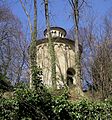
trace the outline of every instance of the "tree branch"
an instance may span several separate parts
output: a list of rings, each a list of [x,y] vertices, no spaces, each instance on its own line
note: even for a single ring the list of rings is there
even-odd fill
[[[23,2],[21,1],[23,0],[19,0],[24,11],[27,17],[29,26],[30,28],[30,34],[32,34],[32,26],[30,18],[30,16],[27,11]]]

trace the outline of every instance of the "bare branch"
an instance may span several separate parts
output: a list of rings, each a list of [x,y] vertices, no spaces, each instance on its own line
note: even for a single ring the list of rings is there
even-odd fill
[[[23,0],[19,0],[25,13],[27,17],[29,26],[30,28],[30,34],[32,34],[32,26],[30,18],[30,16],[27,11],[23,2],[21,1]]]
[[[80,9],[82,7],[85,2],[85,0],[82,0],[81,4],[78,9]]]
[[[73,0],[68,0],[68,1],[74,11],[74,9],[75,8]]]

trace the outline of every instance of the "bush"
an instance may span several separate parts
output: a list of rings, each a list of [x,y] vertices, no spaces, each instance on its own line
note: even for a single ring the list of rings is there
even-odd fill
[[[60,97],[62,99],[56,98],[58,99],[54,101],[56,101],[55,104],[56,102],[54,109],[55,111],[58,115],[60,119],[61,120],[111,120],[112,118],[112,106],[111,102],[105,101],[107,102],[91,102],[87,100],[82,100],[74,102],[74,103],[67,100],[64,99],[66,98]]]
[[[111,120],[112,118],[112,100],[106,100],[103,102],[94,102],[87,100],[83,100],[72,102],[68,100],[68,95],[66,92],[61,95],[62,96],[54,97],[55,96],[52,97],[45,87],[42,84],[37,87],[37,88],[33,90],[29,89],[29,86],[23,83],[17,85],[13,92],[13,97],[9,98],[0,98],[0,120]]]
[[[64,94],[58,97],[51,97],[51,96],[47,91],[43,90],[37,92],[37,90],[30,90],[27,85],[23,84],[21,84],[14,90],[13,97],[8,99],[2,98],[0,100],[0,120],[100,120],[98,119],[105,120],[111,120],[112,118],[112,104],[111,100],[107,100],[103,102],[92,102],[87,100],[83,100],[72,102],[68,100],[68,98],[67,94]]]

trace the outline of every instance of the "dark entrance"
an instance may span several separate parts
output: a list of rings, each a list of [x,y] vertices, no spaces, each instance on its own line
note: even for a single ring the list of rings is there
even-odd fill
[[[67,84],[69,87],[73,85],[73,78],[75,74],[75,70],[72,68],[68,68],[67,71]]]

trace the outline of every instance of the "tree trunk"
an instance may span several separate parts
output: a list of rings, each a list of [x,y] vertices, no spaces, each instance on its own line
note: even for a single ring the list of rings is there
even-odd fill
[[[31,39],[30,52],[31,68],[31,75],[30,84],[30,88],[32,88],[33,83],[36,79],[36,77],[37,77],[35,73],[37,70],[37,56],[36,51],[37,53],[36,49],[36,45],[37,35],[37,0],[34,0],[34,30],[31,34]]]
[[[56,67],[55,54],[54,46],[52,37],[50,31],[50,25],[49,18],[48,5],[48,0],[44,0],[45,10],[46,26],[47,27],[48,39],[49,43],[48,41],[49,49],[48,47],[50,55],[51,59],[50,57],[51,61],[51,75],[52,85],[53,89],[56,89],[57,88],[56,81]]]
[[[80,59],[81,55],[79,48],[79,0],[74,0],[74,18],[75,28],[74,33],[75,31],[75,63],[76,77],[77,85],[79,89],[79,93],[81,94],[82,93],[80,87],[81,89],[81,77],[82,79],[81,74],[81,59],[80,61],[81,57]]]

